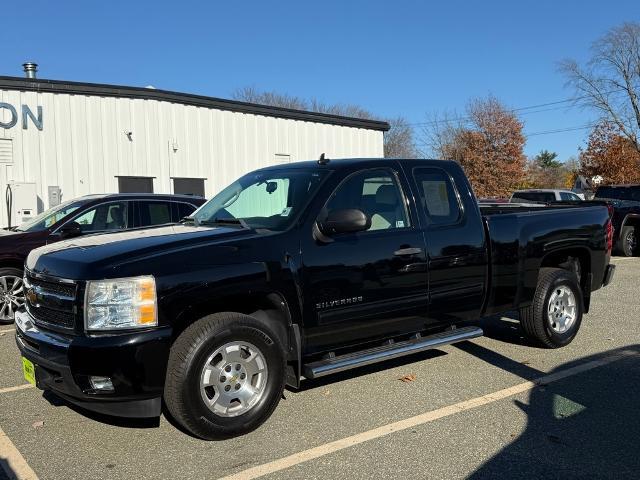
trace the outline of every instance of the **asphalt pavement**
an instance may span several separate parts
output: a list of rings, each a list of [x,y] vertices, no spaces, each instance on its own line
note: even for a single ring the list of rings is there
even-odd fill
[[[618,267],[613,284],[594,293],[591,312],[585,317],[576,341],[561,350],[546,350],[530,346],[522,337],[514,315],[480,321],[486,337],[307,383],[301,391],[288,391],[271,419],[255,432],[232,440],[206,442],[188,436],[163,417],[158,421],[116,420],[85,413],[33,388],[24,388],[19,356],[10,326],[0,327],[0,467],[0,478],[80,479],[249,478],[285,479],[344,478],[356,479],[415,478],[640,478],[640,330],[638,326],[640,309],[640,259],[613,259]]]

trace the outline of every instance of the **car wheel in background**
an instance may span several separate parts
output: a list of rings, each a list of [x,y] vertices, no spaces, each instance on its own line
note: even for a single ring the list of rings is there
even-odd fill
[[[622,227],[616,249],[620,254],[624,256],[629,257],[636,255],[638,249],[637,238],[636,234],[635,227],[631,226]]]
[[[13,323],[15,316],[15,311],[24,304],[23,273],[21,269],[5,267],[7,268],[0,268],[0,324],[8,324]]]

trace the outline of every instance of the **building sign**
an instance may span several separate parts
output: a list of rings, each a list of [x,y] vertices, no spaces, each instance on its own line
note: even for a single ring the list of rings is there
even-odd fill
[[[43,111],[41,106],[37,106],[37,115],[34,114],[28,105],[21,105],[22,123],[22,128],[26,130],[30,119],[36,128],[41,131],[43,130]],[[8,121],[4,121],[0,120],[0,128],[9,129],[17,125],[19,118],[16,107],[8,103],[0,102],[0,119],[6,118],[6,112],[9,113]]]

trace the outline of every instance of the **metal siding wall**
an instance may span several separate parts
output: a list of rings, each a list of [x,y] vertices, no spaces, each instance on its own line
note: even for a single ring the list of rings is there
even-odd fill
[[[18,123],[10,129],[0,129],[0,138],[12,139],[14,164],[0,164],[0,194],[9,180],[36,182],[41,208],[48,208],[47,187],[57,185],[62,189],[63,201],[91,193],[117,192],[117,175],[154,176],[154,190],[158,193],[170,193],[173,189],[171,177],[188,177],[205,178],[205,192],[209,197],[240,176],[252,170],[275,163],[275,154],[289,155],[291,162],[318,158],[323,151],[329,158],[364,157],[378,157],[383,155],[383,133],[378,131],[239,113],[151,100],[0,90],[0,100],[14,106],[18,114]],[[22,128],[22,104],[28,106],[36,116],[38,104],[43,108],[43,130],[39,131],[29,119],[27,131]],[[0,224],[6,225],[6,208],[0,205]],[[9,119],[8,112],[3,108],[0,119],[6,123]],[[133,132],[130,141],[126,132]]]

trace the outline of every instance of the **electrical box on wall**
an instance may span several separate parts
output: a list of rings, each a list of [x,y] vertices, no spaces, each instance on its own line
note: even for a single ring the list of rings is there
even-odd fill
[[[59,186],[48,186],[48,203],[49,209],[60,204],[62,195],[61,190]]]
[[[11,182],[8,184],[7,199],[7,206],[11,215],[11,226],[16,226],[32,218],[38,214],[37,209],[38,197],[35,183],[23,182]]]

